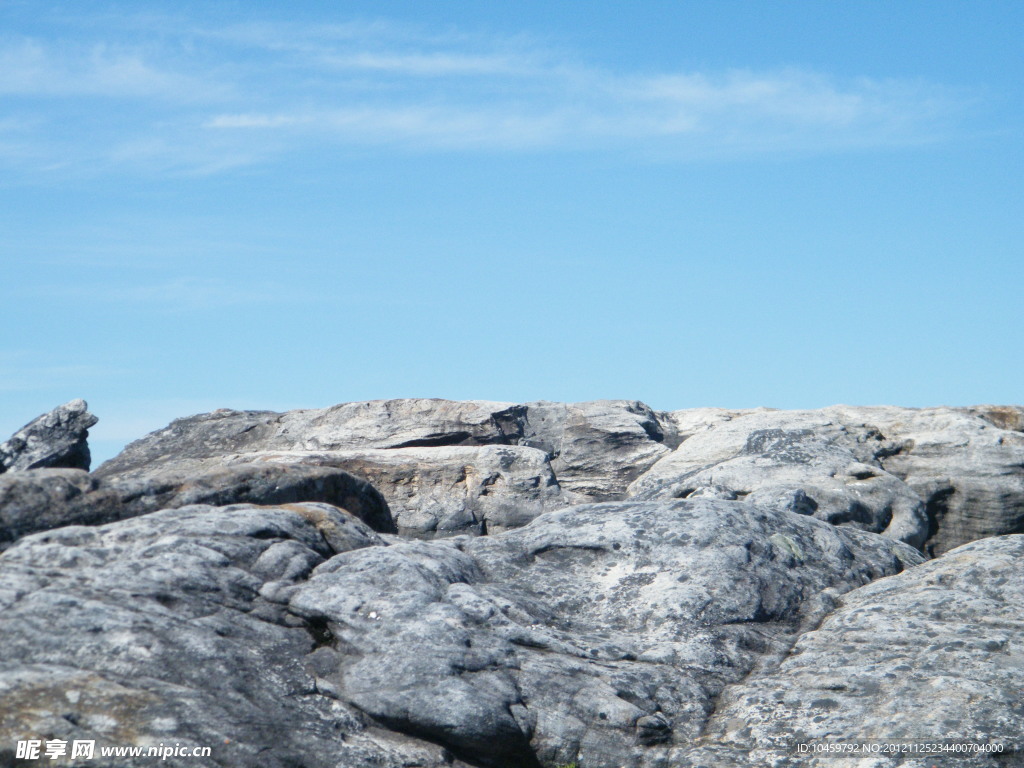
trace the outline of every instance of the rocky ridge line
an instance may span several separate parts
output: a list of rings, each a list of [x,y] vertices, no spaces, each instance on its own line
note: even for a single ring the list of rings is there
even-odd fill
[[[630,401],[516,404],[416,400],[361,403],[282,414],[224,411],[182,419],[134,444],[91,476],[81,469],[15,469],[0,478],[0,690],[0,765],[15,764],[10,746],[24,738],[96,739],[99,744],[212,744],[212,759],[168,759],[165,764],[307,768],[557,768],[666,768],[844,766],[848,760],[797,755],[796,740],[953,737],[1004,742],[1009,753],[957,759],[964,768],[1022,765],[1024,712],[1017,691],[1024,633],[1020,620],[1024,554],[1021,531],[1022,408],[987,406],[961,409],[837,408],[798,412],[701,409],[664,413]],[[932,760],[881,755],[871,768],[925,768]],[[950,550],[958,538],[980,539]]]
[[[220,411],[182,419],[132,444],[97,470],[97,477],[146,483],[166,472],[195,472],[217,467],[262,463],[330,466],[366,478],[385,495],[401,534],[425,537],[498,532],[519,526],[545,511],[593,501],[687,498],[692,495],[744,500],[890,536],[934,555],[981,537],[1024,531],[1024,408],[1005,406],[919,409],[839,406],[813,411],[697,409],[660,413],[637,401],[508,404],[482,401],[393,400],[343,404],[332,408],[281,413]]]

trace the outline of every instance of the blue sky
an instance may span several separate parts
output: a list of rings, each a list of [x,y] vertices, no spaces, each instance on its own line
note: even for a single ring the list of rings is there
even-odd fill
[[[819,407],[835,403],[924,405],[1021,402],[1022,342],[1024,4],[1016,2],[648,2],[628,6],[607,2],[57,3],[0,2],[0,297],[7,321],[0,345],[0,436],[66,399],[85,397],[101,420],[91,440],[98,459],[177,416],[223,407],[283,409],[374,398],[420,396],[503,400],[637,398],[664,409],[704,406]]]

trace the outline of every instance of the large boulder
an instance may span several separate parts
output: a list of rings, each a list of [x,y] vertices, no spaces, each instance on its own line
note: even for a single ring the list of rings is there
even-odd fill
[[[816,625],[830,603],[821,596],[838,594],[922,561],[911,547],[868,533],[837,528],[816,520],[743,503],[704,499],[693,501],[595,504],[546,513],[525,527],[496,536],[401,543],[347,553],[318,566],[290,597],[289,607],[308,621],[323,622],[334,640],[319,652],[319,687],[391,728],[438,742],[468,761],[483,766],[552,766],[573,763],[600,768],[631,765],[698,736],[721,688],[742,679],[760,659],[784,653],[802,628]]]
[[[884,469],[880,459],[891,445],[875,427],[846,425],[826,412],[760,411],[712,422],[707,428],[693,434],[631,485],[629,495],[639,499],[685,498],[695,495],[737,498],[819,518],[836,525],[843,525],[883,534],[918,547],[923,544],[929,531],[923,500],[904,481]]]
[[[971,541],[985,537],[1024,532],[1024,408],[1004,406],[977,406],[970,408],[940,408],[908,409],[888,407],[862,408],[837,407],[829,410],[846,422],[869,422],[884,434],[893,446],[879,460],[885,469],[905,482],[924,502],[928,525],[927,553],[936,555]]]
[[[955,755],[956,766],[1023,766],[1024,730],[1020,675],[1024,659],[1024,535],[988,538],[957,548],[924,565],[845,594],[817,630],[804,634],[783,661],[725,689],[697,747],[687,746],[672,752],[670,766],[829,767],[848,764],[836,756],[798,752],[797,745],[857,744],[861,742],[923,744],[956,740],[1004,747],[1002,754]],[[875,755],[871,763],[848,763],[876,767],[930,765],[946,760],[949,755]]]
[[[81,469],[38,469],[8,473],[0,476],[0,550],[23,536],[36,532],[69,525],[95,525],[118,520],[124,515],[120,496],[115,491],[100,489],[98,480]]]
[[[232,464],[268,461],[339,467],[371,481],[386,498],[402,533],[423,537],[500,531],[525,524],[542,512],[581,502],[623,498],[629,483],[678,443],[674,421],[637,401],[599,401],[570,404],[539,402],[520,405],[500,402],[411,399],[348,403],[325,409],[281,412],[223,410],[178,420],[132,444],[96,471],[105,481],[154,483],[156,474],[201,472]]]
[[[45,468],[67,468],[89,470],[91,457],[87,441],[89,428],[95,425],[98,419],[88,411],[87,403],[81,399],[76,399],[58,407],[48,413],[38,417],[26,425],[0,446],[0,473]]]
[[[42,469],[8,473],[0,477],[0,550],[27,534],[72,525],[97,525],[166,509],[198,504],[223,505],[242,503],[273,505],[296,502],[325,502],[346,510],[377,531],[391,534],[397,530],[385,499],[367,482],[337,468],[260,462],[255,464],[168,469],[161,467],[145,477],[103,479],[76,469]]]
[[[552,469],[562,488],[590,501],[614,500],[623,498],[628,484],[678,444],[674,424],[639,401],[613,400],[567,404],[543,402],[526,404],[522,444],[542,449],[551,456]]]
[[[632,483],[628,495],[644,500],[709,495],[724,498],[741,498],[817,517],[838,524],[879,532],[922,548],[933,556],[966,542],[988,536],[1024,532],[1024,408],[1013,406],[980,406],[965,408],[834,407],[813,411],[795,411],[699,409],[668,414],[682,443]]]
[[[212,748],[211,758],[169,757],[160,764],[171,766],[259,766],[268,768],[442,765],[448,760],[441,748],[383,730],[356,709],[318,690],[308,656],[327,641],[324,628],[291,615],[281,602],[320,563],[343,551],[384,545],[379,536],[355,518],[326,504],[306,503],[274,508],[244,505],[222,508],[191,506],[97,527],[74,526],[26,537],[0,555],[0,765],[14,765],[14,744],[25,739],[95,740],[100,748],[169,745]],[[99,761],[105,766],[137,766],[140,759],[118,758]]]
[[[372,449],[316,452],[312,451],[266,452],[220,457],[216,463],[232,466],[237,462],[256,463],[263,462],[336,468],[365,479],[388,495],[387,505],[400,535],[428,538],[461,534],[491,534],[521,526],[546,511],[562,507],[579,497],[562,489],[556,479],[546,454],[538,449],[520,446],[489,445],[422,448]]]

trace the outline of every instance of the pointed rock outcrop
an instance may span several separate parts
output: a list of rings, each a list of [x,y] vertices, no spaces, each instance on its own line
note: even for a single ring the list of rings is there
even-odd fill
[[[98,419],[88,411],[87,403],[81,399],[76,399],[62,405],[30,422],[0,446],[0,472],[50,468],[64,468],[89,470],[91,457],[87,441],[89,429],[97,423]]]

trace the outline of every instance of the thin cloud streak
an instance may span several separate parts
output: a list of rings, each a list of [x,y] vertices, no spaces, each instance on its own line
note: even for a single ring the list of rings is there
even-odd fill
[[[36,40],[11,41],[0,39],[0,94],[25,98],[98,97],[190,102],[224,96],[224,91],[199,77],[149,62],[143,53],[104,43],[99,43],[84,47],[64,46],[48,46]]]
[[[0,145],[0,164],[49,169],[53,172],[195,174],[226,173],[243,166],[273,162],[297,152],[366,147],[394,147],[411,151],[576,151],[657,152],[682,159],[784,151],[840,151],[852,147],[893,146],[926,142],[946,134],[966,112],[965,96],[931,83],[863,79],[843,81],[803,70],[637,73],[609,71],[573,62],[570,56],[522,39],[429,33],[380,22],[325,26],[243,24],[218,30],[169,25],[158,42],[135,29],[130,44],[105,27],[106,38],[75,47],[32,39],[0,38],[0,92],[14,102],[20,120],[40,123],[39,133]],[[122,98],[123,107],[110,116],[95,99]],[[61,112],[63,105],[79,119],[73,132]],[[45,113],[38,111],[39,99],[48,99]]]
[[[321,60],[328,65],[345,69],[377,70],[383,72],[421,77],[502,75],[507,76],[536,76],[544,73],[545,69],[526,60],[507,55],[472,55],[448,53],[417,54],[406,54],[362,52],[344,56],[328,55]]]
[[[277,128],[310,123],[315,119],[307,115],[233,114],[215,116],[204,124],[205,128]]]
[[[311,301],[310,292],[290,291],[279,286],[261,285],[242,286],[233,281],[197,278],[176,278],[159,282],[142,283],[54,285],[37,288],[35,292],[51,297],[57,297],[86,302],[143,306],[149,311],[182,312],[261,304],[278,304],[291,301]]]
[[[937,121],[953,104],[926,89],[909,95],[904,84],[863,83],[845,90],[822,77],[791,71],[767,74],[740,72],[717,78],[700,75],[621,80],[593,78],[589,88],[567,87],[561,97],[526,107],[516,104],[477,106],[471,104],[367,106],[315,112],[218,114],[204,122],[204,128],[218,130],[256,130],[291,134],[298,143],[314,132],[321,132],[321,140],[370,144],[396,142],[419,148],[478,149],[540,149],[573,146],[622,146],[652,140],[682,140],[681,149],[723,147],[727,140],[768,151],[782,147],[799,150],[803,144],[819,147],[916,142],[927,136],[928,118]]]

